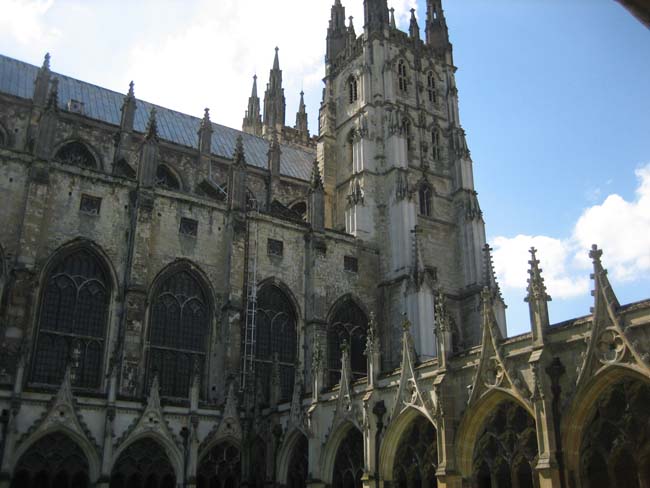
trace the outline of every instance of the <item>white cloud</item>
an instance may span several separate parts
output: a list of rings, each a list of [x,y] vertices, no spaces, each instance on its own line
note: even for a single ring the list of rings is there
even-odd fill
[[[14,40],[21,44],[27,44],[37,41],[46,41],[58,36],[58,31],[46,25],[44,17],[54,4],[54,0],[0,0],[0,31]]]
[[[609,195],[601,204],[592,206],[584,210],[574,226],[573,235],[565,238],[519,235],[511,238],[500,236],[493,239],[495,268],[501,285],[505,288],[524,291],[526,287],[527,273],[530,247],[536,247],[549,293],[555,299],[566,299],[585,294],[590,288],[587,269],[591,266],[587,250],[595,243],[605,251],[603,262],[614,278],[623,281],[639,280],[645,277],[650,269],[650,163],[635,172],[639,182],[635,200],[628,201],[616,194]]]

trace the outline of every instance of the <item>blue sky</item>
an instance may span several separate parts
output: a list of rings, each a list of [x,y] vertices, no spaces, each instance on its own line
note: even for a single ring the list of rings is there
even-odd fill
[[[553,323],[589,313],[591,302],[587,250],[594,241],[605,249],[603,259],[622,304],[650,296],[650,32],[613,0],[447,0],[444,5],[454,50],[461,115],[474,162],[476,185],[486,221],[488,238],[495,248],[495,263],[508,309],[509,334],[528,331],[528,313],[524,298],[528,247],[536,245],[552,299],[550,310]],[[304,87],[312,132],[315,128],[322,87],[324,42],[331,0],[186,0],[142,0],[135,2],[108,0],[0,0],[0,52],[39,65],[46,50],[51,52],[53,70],[122,92],[135,80],[137,97],[201,117],[204,106],[210,107],[213,121],[240,128],[254,71],[259,75],[262,89],[278,45],[287,101],[287,123],[293,124],[300,89]],[[400,26],[406,29],[410,7],[416,7],[423,28],[425,0],[397,0],[393,2]],[[343,0],[359,34],[362,28],[362,0]]]

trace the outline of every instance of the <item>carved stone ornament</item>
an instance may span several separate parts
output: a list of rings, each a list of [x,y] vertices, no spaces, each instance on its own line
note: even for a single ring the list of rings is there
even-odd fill
[[[349,345],[344,341],[341,346],[341,351],[342,355],[341,362],[341,375],[338,398],[330,433],[335,431],[338,426],[347,420],[361,430],[363,422],[363,414],[357,402],[353,401],[352,377],[352,373],[349,352]]]

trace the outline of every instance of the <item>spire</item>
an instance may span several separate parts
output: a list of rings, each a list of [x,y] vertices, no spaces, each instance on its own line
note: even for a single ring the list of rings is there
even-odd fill
[[[157,116],[156,118],[157,113],[156,108],[152,107],[149,117],[146,129],[146,134],[145,139],[148,141],[155,140],[157,143],[158,137]]]
[[[395,9],[391,7],[389,11],[390,11],[390,26],[392,29],[396,29],[396,24],[394,12],[395,12]]]
[[[309,195],[309,221],[313,230],[319,232],[324,230],[325,219],[324,187],[318,162],[315,158],[313,165]]]
[[[416,9],[412,8],[410,10],[411,14],[409,30],[409,35],[412,39],[416,39],[419,40],[420,38],[420,34],[419,27],[415,14],[415,10]]]
[[[50,61],[51,57],[49,52],[46,52],[43,63],[41,69],[45,71],[49,71],[50,69]]]
[[[53,78],[51,82],[51,87],[49,92],[46,106],[46,110],[54,111],[58,111],[58,82],[59,84],[58,78]]]
[[[33,101],[36,106],[42,107],[46,104],[48,96],[48,90],[51,76],[50,65],[50,54],[46,52],[42,66],[38,71],[34,84],[34,90]]]
[[[211,154],[212,139],[212,135],[213,131],[209,113],[209,108],[204,108],[204,115],[202,120],[200,126],[198,133],[199,141],[199,150],[201,154]]]
[[[545,332],[549,325],[548,302],[552,299],[547,293],[543,278],[541,274],[542,269],[539,266],[539,261],[536,256],[536,250],[533,246],[530,250],[531,260],[529,260],[530,268],[528,271],[529,277],[528,281],[527,294],[525,301],[529,304],[529,308],[531,327],[533,335],[533,342],[537,345],[543,345],[543,340]]]
[[[342,5],[340,0],[335,0],[334,4],[331,8],[331,16],[327,33],[326,56],[326,62],[328,63],[335,59],[338,54],[345,46],[345,34],[346,30],[345,25],[345,9]]]
[[[382,32],[384,28],[388,27],[389,23],[389,14],[387,4],[387,0],[364,0],[364,18],[365,22],[364,29],[367,34],[378,32]]]
[[[242,136],[240,134],[237,138],[234,152],[233,157],[234,164],[240,166],[245,166],[246,162]]]
[[[233,158],[233,163],[230,168],[228,191],[229,203],[231,209],[239,211],[246,211],[246,162],[244,150],[243,139],[240,134],[237,138]]]
[[[279,66],[279,57],[278,53],[279,49],[276,46],[273,67],[270,71],[269,80],[265,94],[264,101],[264,113],[263,120],[264,124],[263,131],[265,135],[273,131],[281,131],[285,124],[285,118],[286,102],[282,85],[282,72]]]
[[[495,296],[500,296],[501,294],[499,286],[496,277],[496,273],[495,273],[492,255],[491,253],[493,249],[486,243],[483,248],[484,258],[484,286],[491,290]]]
[[[253,84],[251,94],[249,98],[248,105],[242,125],[242,130],[247,133],[258,136],[262,136],[262,121],[260,111],[260,100],[257,91],[257,75],[253,75]]]
[[[324,191],[324,185],[322,179],[318,161],[316,158],[313,163],[311,179],[311,190]]]
[[[603,251],[594,244],[588,256],[592,259],[594,269],[594,273],[592,275],[595,285],[595,290],[591,293],[596,297],[594,311],[600,302],[615,312],[620,306],[619,302],[609,281],[607,270],[605,270],[602,264],[601,259]]]
[[[348,36],[350,40],[354,41],[356,39],[356,35],[354,26],[353,21],[353,16],[349,16],[348,32]]]
[[[442,6],[442,0],[427,0],[426,42],[427,44],[439,49],[447,49],[451,47],[451,44],[449,43],[448,30]]]
[[[308,117],[306,112],[306,108],[304,100],[304,93],[301,89],[300,96],[299,109],[296,115],[296,122],[295,129],[303,136],[307,138],[309,137],[308,124]]]
[[[134,83],[132,80],[129,84],[129,88],[128,92],[123,101],[123,104],[121,108],[121,116],[120,129],[123,131],[130,132],[133,130],[135,113],[137,107],[134,92]]]

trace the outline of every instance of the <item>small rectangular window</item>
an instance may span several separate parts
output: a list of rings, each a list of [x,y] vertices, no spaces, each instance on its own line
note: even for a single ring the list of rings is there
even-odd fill
[[[197,236],[198,227],[198,223],[196,220],[188,218],[181,218],[179,232],[182,235],[193,237]]]
[[[267,254],[270,256],[283,256],[283,241],[281,241],[269,238],[267,241]]]
[[[358,260],[356,257],[348,256],[344,256],[344,270],[347,271],[357,273],[358,271]]]
[[[89,195],[82,194],[81,198],[80,207],[80,212],[87,214],[94,215],[99,215],[100,211],[101,203],[102,199],[98,197],[89,196]]]

